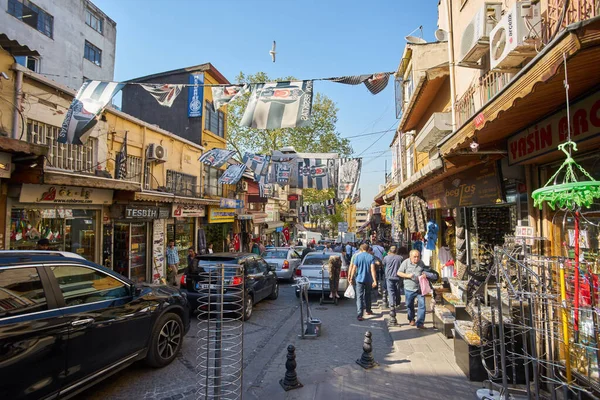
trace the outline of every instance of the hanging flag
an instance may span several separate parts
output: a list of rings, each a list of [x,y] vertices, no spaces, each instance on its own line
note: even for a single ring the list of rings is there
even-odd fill
[[[310,206],[303,206],[298,208],[298,217],[300,222],[305,222],[309,221],[310,215]]]
[[[226,162],[235,154],[235,150],[219,149],[215,148],[206,152],[200,156],[199,161],[210,166],[218,168],[222,166]]]
[[[264,198],[268,197],[271,198],[275,197],[275,185],[271,184],[263,183],[259,183],[259,196]]]
[[[244,155],[242,162],[247,166],[247,168],[253,171],[255,175],[255,180],[258,181],[257,177],[262,175],[266,175],[269,166],[270,156],[257,154],[246,152]]]
[[[282,186],[288,185],[290,179],[291,173],[291,167],[290,163],[276,162],[278,163],[273,163],[274,168],[275,172],[275,176],[276,182]]]
[[[111,100],[118,91],[125,85],[117,82],[107,82],[86,80],[83,84],[70,106],[57,139],[58,143],[82,144],[88,139],[86,133],[95,125],[97,117]]]
[[[327,215],[335,215],[336,211],[336,200],[334,199],[329,199],[324,202],[323,205],[326,211]]]
[[[222,106],[237,98],[245,93],[249,85],[233,85],[231,86],[216,86],[212,87],[212,92],[213,104],[214,110],[218,110]]]
[[[313,81],[294,81],[290,82],[276,82],[255,84],[251,85],[252,93],[239,125],[259,129],[274,129],[300,127],[308,126],[310,122],[313,93]]]
[[[176,99],[183,89],[184,85],[178,84],[141,84],[140,86],[156,99],[159,104],[167,107],[171,107]]]
[[[235,185],[241,178],[246,169],[246,164],[236,164],[234,165],[230,165],[220,178],[219,177],[218,184],[224,184]]]
[[[329,180],[327,160],[319,159],[305,158],[298,162],[298,188],[306,189],[307,188],[312,188],[321,190],[329,188]]]
[[[315,203],[310,205],[311,209],[311,215],[318,215],[322,214],[322,204],[320,203]]]
[[[374,95],[379,93],[384,90],[388,83],[391,73],[387,72],[385,73],[377,73],[368,75],[346,76],[342,77],[330,78],[328,80],[335,82],[352,85],[356,85],[364,83],[368,90]]]
[[[115,178],[119,180],[124,180],[127,176],[127,164],[128,160],[127,155],[127,133],[126,131],[122,147],[118,154],[117,152],[116,159]]]
[[[360,202],[361,200],[361,189],[358,189],[352,199],[351,204],[356,204]]]
[[[362,163],[362,159],[358,158],[342,158],[340,160],[338,176],[338,194],[337,198],[342,202],[348,199],[352,199],[358,187]]]

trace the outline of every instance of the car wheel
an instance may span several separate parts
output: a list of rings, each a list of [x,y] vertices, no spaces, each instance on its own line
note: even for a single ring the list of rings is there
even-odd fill
[[[156,368],[165,366],[172,362],[180,350],[183,342],[184,329],[182,320],[176,313],[167,313],[160,317],[153,329],[150,345],[146,359],[146,363],[151,366]]]
[[[275,300],[278,298],[279,290],[279,286],[278,282],[275,282],[275,284],[273,290],[271,294],[268,298],[268,299]]]
[[[243,319],[245,321],[249,320],[251,318],[253,311],[253,305],[254,303],[252,295],[248,294],[246,297],[244,308]]]

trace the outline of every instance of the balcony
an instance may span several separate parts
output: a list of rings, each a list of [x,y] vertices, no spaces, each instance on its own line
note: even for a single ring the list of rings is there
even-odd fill
[[[542,18],[547,22],[543,26],[543,39],[544,43],[548,43],[552,39],[556,32],[562,30],[567,26],[574,23],[592,18],[600,15],[600,0],[571,0],[564,16],[564,20],[560,21],[564,6],[564,0],[547,0],[547,8]]]
[[[437,112],[432,114],[428,121],[417,135],[415,141],[415,149],[420,152],[428,152],[442,139],[452,130],[451,112]]]

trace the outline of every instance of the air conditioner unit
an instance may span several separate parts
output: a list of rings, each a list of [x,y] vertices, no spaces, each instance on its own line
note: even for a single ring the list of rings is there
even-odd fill
[[[540,8],[540,3],[528,2],[517,2],[512,6],[492,31],[490,35],[490,69],[498,71],[508,71],[520,67],[522,63],[536,55],[540,44],[541,21]]]
[[[478,61],[488,52],[489,46],[489,34],[501,18],[502,3],[498,2],[486,2],[476,13],[471,21],[466,27],[462,33],[461,37],[460,48],[459,65],[469,67],[479,67]]]
[[[166,162],[167,158],[167,149],[161,145],[155,144],[150,144],[147,149],[147,160],[150,161],[162,162]]]
[[[242,191],[247,192],[248,190],[248,182],[244,181],[241,182]]]

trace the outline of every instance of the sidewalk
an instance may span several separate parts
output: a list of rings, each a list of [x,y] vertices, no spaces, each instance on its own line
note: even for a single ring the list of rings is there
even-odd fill
[[[301,340],[297,336],[300,330],[299,315],[295,314],[292,318],[298,318],[298,321],[274,354],[272,359],[258,375],[256,380],[245,385],[244,399],[324,399],[328,400],[341,399],[347,400],[360,399],[461,399],[474,398],[476,389],[481,388],[481,383],[470,383],[454,361],[453,342],[433,329],[431,313],[427,314],[426,323],[427,331],[408,326],[405,310],[397,314],[400,327],[388,328],[384,320],[388,314],[387,310],[373,309],[375,314],[361,322],[356,320],[354,300],[344,300],[338,306],[328,305],[319,306],[318,302],[310,302],[314,316],[321,319],[323,324],[322,336],[316,339]],[[297,376],[305,387],[285,392],[279,384],[285,373],[286,349],[288,344],[296,345]],[[364,334],[367,330],[372,332],[374,358],[381,365],[366,371],[356,364],[355,360],[361,357]],[[251,371],[245,371],[245,377],[252,375]]]

